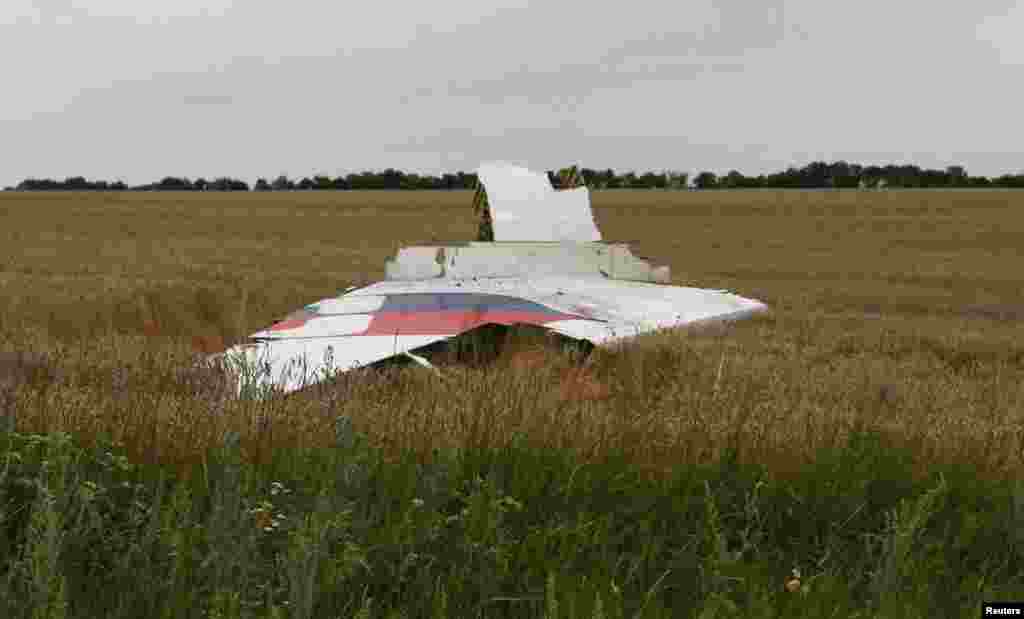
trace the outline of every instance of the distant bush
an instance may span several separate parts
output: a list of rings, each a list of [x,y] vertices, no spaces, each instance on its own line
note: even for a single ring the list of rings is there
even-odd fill
[[[969,176],[964,166],[950,166],[943,170],[923,169],[915,165],[865,166],[840,161],[832,163],[814,162],[801,168],[791,167],[781,172],[751,176],[732,170],[721,176],[706,170],[694,176],[693,187],[699,189],[811,188],[873,188],[890,187],[913,188],[978,187],[1024,188],[1024,174],[1006,174],[993,178]],[[477,182],[476,174],[461,172],[436,176],[402,172],[391,167],[379,172],[366,171],[332,178],[322,174],[294,181],[283,175],[271,182],[260,177],[252,188],[257,191],[308,190],[435,190],[474,189]],[[156,191],[247,191],[250,185],[237,179],[223,178],[208,182],[202,179],[191,182],[186,178],[166,177],[159,182],[130,187],[121,182],[87,181],[81,177],[71,177],[63,181],[31,179],[23,181],[14,189],[20,191],[88,190],[111,191],[135,190]],[[688,188],[689,174],[679,172],[628,172],[617,175],[612,169],[600,170],[581,168],[579,172],[587,185],[594,189],[658,189],[679,190]],[[554,187],[560,187],[559,175],[552,171],[547,171]]]

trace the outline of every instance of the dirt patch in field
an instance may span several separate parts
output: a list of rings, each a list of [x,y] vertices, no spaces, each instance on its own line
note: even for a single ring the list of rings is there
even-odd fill
[[[969,306],[956,313],[969,318],[982,318],[1001,321],[1008,321],[1013,322],[1024,321],[1024,304],[990,304],[986,305],[977,305]]]
[[[13,388],[23,383],[51,383],[59,378],[60,373],[45,355],[23,351],[5,351],[0,353],[0,390]]]

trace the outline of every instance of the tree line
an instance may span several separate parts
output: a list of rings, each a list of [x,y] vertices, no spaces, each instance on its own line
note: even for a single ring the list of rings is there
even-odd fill
[[[708,171],[701,172],[694,178],[693,187],[700,189],[785,188],[807,189],[830,188],[880,188],[893,187],[904,188],[987,187],[1024,188],[1024,174],[1006,174],[993,178],[969,175],[962,165],[949,166],[943,170],[923,169],[915,165],[864,166],[840,161],[831,163],[815,162],[800,168],[791,167],[784,171],[766,175],[746,176],[735,170],[720,176]]]
[[[633,172],[617,173],[611,169],[600,170],[582,168],[578,171],[591,189],[730,189],[783,188],[813,189],[828,188],[874,188],[897,187],[903,188],[982,187],[1024,188],[1024,174],[1006,174],[996,177],[970,176],[963,166],[949,166],[943,170],[923,169],[915,165],[864,166],[841,161],[829,163],[821,161],[775,173],[747,176],[734,169],[721,175],[705,170],[694,176],[691,184],[689,174],[682,172]],[[62,181],[50,179],[27,179],[5,190],[23,191],[261,191],[330,190],[446,190],[473,189],[477,182],[476,174],[463,172],[422,175],[389,168],[379,172],[367,171],[334,177],[316,175],[295,180],[283,175],[271,180],[260,178],[252,186],[239,179],[221,177],[210,180],[167,177],[155,183],[130,186],[121,181],[90,181],[80,176],[67,178]],[[554,187],[560,187],[559,172],[547,171]]]

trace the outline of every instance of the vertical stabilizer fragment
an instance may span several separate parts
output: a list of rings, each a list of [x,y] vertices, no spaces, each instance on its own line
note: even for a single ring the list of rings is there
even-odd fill
[[[523,167],[502,163],[484,163],[478,170],[478,179],[486,190],[486,202],[490,215],[494,242],[515,241],[594,242],[602,239],[593,218],[589,198],[589,190],[584,186],[555,192],[546,174],[533,172]]]

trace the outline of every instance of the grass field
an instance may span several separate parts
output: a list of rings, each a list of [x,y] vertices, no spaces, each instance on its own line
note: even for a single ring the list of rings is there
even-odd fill
[[[32,351],[36,364],[8,363],[0,403],[7,411],[0,519],[6,525],[0,581],[9,616],[366,616],[878,616],[973,615],[982,600],[1024,597],[1024,248],[1024,191],[880,191],[597,192],[592,201],[606,239],[633,241],[635,252],[672,267],[673,283],[725,289],[766,301],[774,313],[717,332],[653,335],[619,352],[595,353],[588,371],[602,386],[599,397],[568,397],[557,381],[574,372],[572,359],[551,354],[538,367],[452,368],[444,382],[418,371],[352,375],[294,398],[239,403],[218,397],[212,377],[184,373],[194,349],[217,339],[228,344],[298,307],[383,275],[384,263],[400,245],[473,238],[475,226],[468,192],[389,192],[0,194],[0,351]],[[794,567],[803,575],[794,592],[782,586]]]

